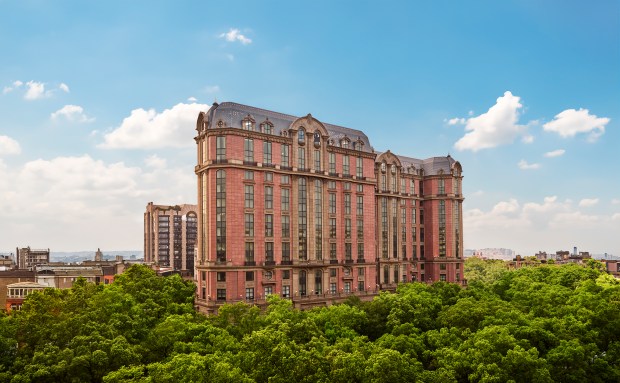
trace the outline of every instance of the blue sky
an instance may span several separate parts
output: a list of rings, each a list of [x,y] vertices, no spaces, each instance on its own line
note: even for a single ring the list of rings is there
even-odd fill
[[[48,247],[56,251],[142,249],[142,215],[148,202],[173,204],[196,201],[193,131],[197,113],[216,101],[233,101],[295,115],[311,114],[323,121],[365,131],[377,151],[387,150],[418,158],[450,154],[463,164],[465,243],[466,248],[507,247],[529,256],[538,250],[572,249],[620,255],[620,175],[617,158],[620,140],[620,3],[616,1],[406,1],[223,2],[117,1],[99,2],[0,1],[0,238],[0,250],[9,251],[17,246]]]

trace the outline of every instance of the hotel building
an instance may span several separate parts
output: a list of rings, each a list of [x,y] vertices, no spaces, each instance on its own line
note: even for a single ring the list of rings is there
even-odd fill
[[[449,156],[422,160],[396,155],[390,152],[376,153],[371,146],[368,137],[361,131],[321,122],[312,116],[297,117],[234,103],[213,104],[209,111],[199,113],[196,126],[198,194],[198,231],[195,278],[198,287],[196,305],[202,312],[215,313],[219,304],[242,300],[261,303],[269,293],[292,299],[296,307],[323,305],[344,300],[351,295],[369,299],[380,290],[394,290],[398,283],[417,281],[462,281],[462,222],[461,165]]]
[[[144,214],[144,255],[145,263],[150,263],[157,266],[187,273],[191,276],[194,270],[195,250],[197,236],[197,205],[186,204],[180,205],[156,205],[149,201]]]

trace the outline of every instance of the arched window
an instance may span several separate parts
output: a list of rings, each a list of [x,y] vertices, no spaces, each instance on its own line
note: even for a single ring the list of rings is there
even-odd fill
[[[300,144],[304,144],[305,142],[305,130],[302,128],[301,127],[298,131],[298,143]]]

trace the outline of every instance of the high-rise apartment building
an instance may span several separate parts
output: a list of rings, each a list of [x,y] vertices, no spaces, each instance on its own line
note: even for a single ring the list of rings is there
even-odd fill
[[[38,265],[45,264],[49,263],[50,259],[50,249],[31,249],[29,246],[25,248],[16,248],[17,268],[31,270]]]
[[[260,303],[269,293],[291,298],[297,307],[329,304],[352,295],[369,298],[381,289],[394,289],[398,283],[416,281],[462,281],[461,165],[449,156],[420,160],[389,153],[375,154],[366,135],[361,131],[324,123],[311,116],[297,117],[229,102],[214,105],[198,116],[196,137],[198,161],[195,171],[198,178],[198,235],[195,274],[198,289],[196,303],[200,311],[215,312],[220,303],[244,300]]]
[[[192,274],[194,270],[195,250],[197,235],[197,205],[186,204],[169,206],[165,205],[156,205],[149,201],[144,216],[144,255],[146,263],[152,263],[162,267],[166,267]]]

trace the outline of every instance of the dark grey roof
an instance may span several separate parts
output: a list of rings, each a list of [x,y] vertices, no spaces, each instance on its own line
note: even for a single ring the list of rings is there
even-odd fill
[[[231,102],[224,102],[220,104],[214,104],[207,113],[209,126],[206,128],[213,128],[216,123],[221,119],[230,127],[237,127],[241,128],[241,122],[248,114],[259,124],[268,119],[274,125],[274,134],[279,135],[283,130],[287,130],[293,122],[301,117],[289,115]],[[334,139],[336,147],[339,145],[339,140],[346,136],[353,142],[360,140],[364,143],[362,151],[373,152],[368,137],[362,131],[322,122],[329,133],[330,139]]]
[[[414,166],[417,169],[423,168],[425,175],[434,175],[439,174],[439,169],[443,170],[444,173],[449,174],[453,166],[457,161],[453,159],[450,155],[443,157],[433,157],[425,159],[418,159],[410,157],[395,154],[400,161],[402,166],[406,168],[410,166]],[[377,159],[382,153],[377,153]]]

